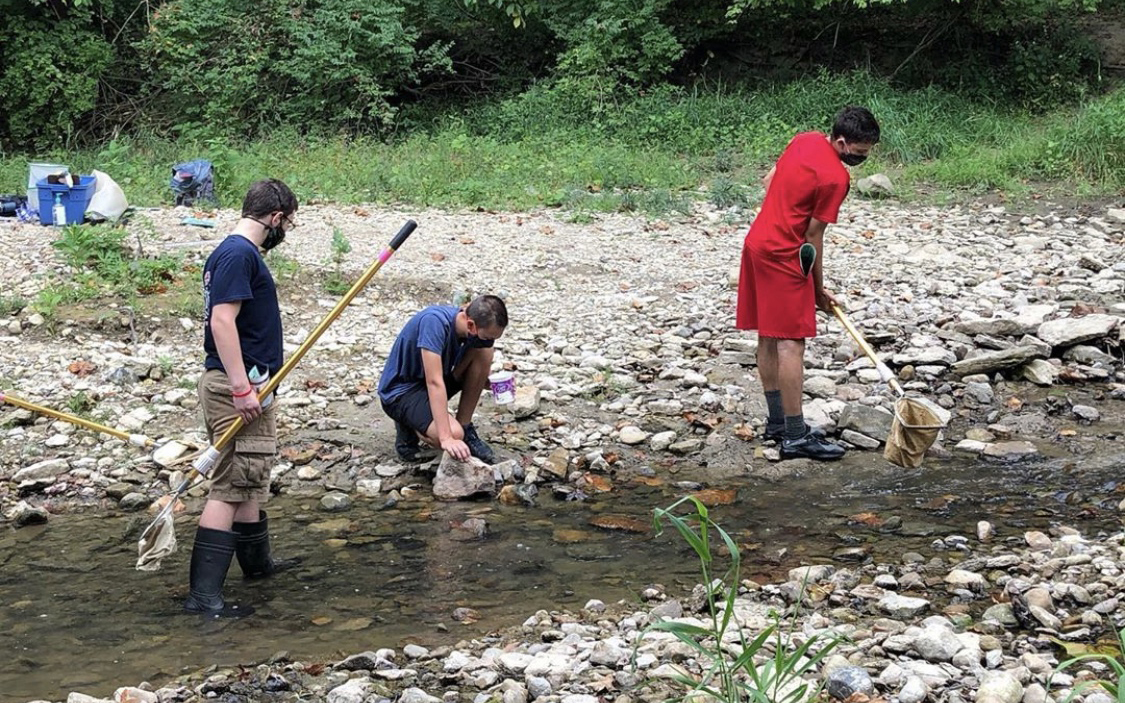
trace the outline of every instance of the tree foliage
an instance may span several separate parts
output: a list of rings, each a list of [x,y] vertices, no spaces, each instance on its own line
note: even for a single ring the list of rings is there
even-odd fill
[[[822,68],[842,72],[861,66],[910,88],[938,84],[973,98],[1009,102],[1037,109],[1083,98],[1100,83],[1096,49],[1075,27],[1075,20],[1105,0],[257,0],[0,0],[8,25],[0,40],[0,144],[31,149],[77,135],[96,138],[124,128],[256,134],[284,125],[297,130],[384,134],[403,125],[403,106],[446,105],[452,99],[548,90],[580,114],[609,109],[622,90],[637,94],[702,80],[753,86],[798,77]]]

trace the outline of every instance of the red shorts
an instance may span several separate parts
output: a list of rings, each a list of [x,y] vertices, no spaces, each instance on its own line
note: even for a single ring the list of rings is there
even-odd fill
[[[757,330],[760,337],[794,339],[815,337],[817,333],[814,281],[811,274],[806,277],[801,271],[798,256],[795,250],[788,255],[765,252],[753,247],[748,236],[742,250],[736,319],[736,327],[741,330]]]

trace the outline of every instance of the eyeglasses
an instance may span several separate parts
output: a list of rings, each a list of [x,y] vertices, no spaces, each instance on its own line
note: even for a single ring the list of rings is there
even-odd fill
[[[287,215],[283,215],[283,220],[287,225],[286,229],[291,230],[295,229],[300,225],[293,216]]]

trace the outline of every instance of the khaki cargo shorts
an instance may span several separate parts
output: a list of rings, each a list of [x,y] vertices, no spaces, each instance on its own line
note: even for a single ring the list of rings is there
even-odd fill
[[[264,504],[269,498],[270,473],[277,453],[277,439],[276,420],[277,404],[276,400],[252,423],[244,427],[222,451],[219,459],[211,473],[210,498],[226,502],[242,502],[254,500]],[[228,378],[222,371],[208,369],[201,375],[198,385],[198,394],[210,443],[217,441],[236,416]]]

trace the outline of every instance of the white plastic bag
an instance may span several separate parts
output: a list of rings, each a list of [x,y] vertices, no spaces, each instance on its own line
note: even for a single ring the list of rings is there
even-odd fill
[[[86,209],[87,216],[93,219],[117,220],[124,212],[128,206],[123,190],[109,175],[94,169],[92,173],[95,177],[94,193]]]

